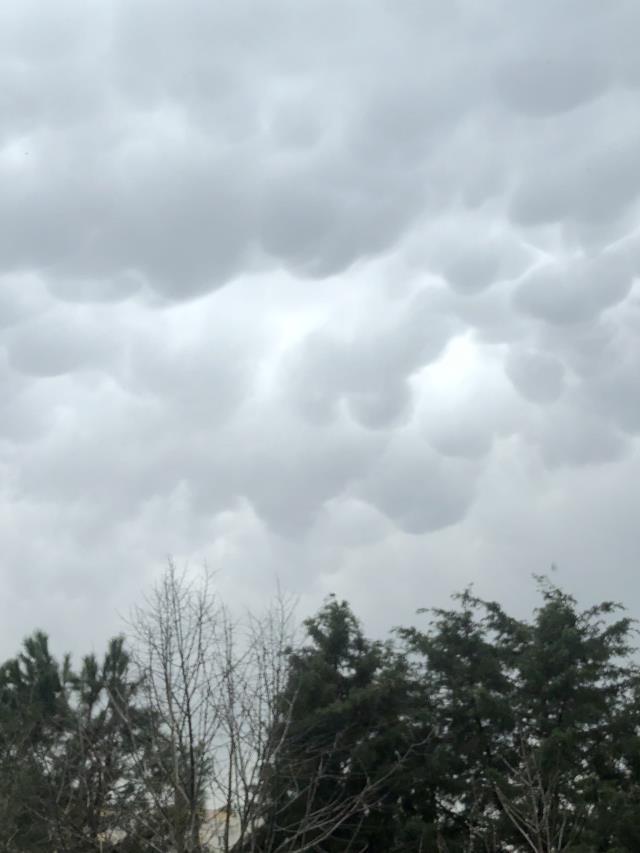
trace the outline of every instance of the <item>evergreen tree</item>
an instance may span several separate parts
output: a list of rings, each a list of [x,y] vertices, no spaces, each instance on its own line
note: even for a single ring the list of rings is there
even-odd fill
[[[399,629],[400,645],[368,640],[348,604],[331,596],[317,614],[305,622],[306,640],[288,651],[282,630],[259,630],[239,654],[229,633],[203,632],[198,609],[192,631],[180,634],[187,650],[195,637],[194,670],[171,645],[154,682],[146,669],[133,669],[123,639],[112,640],[102,660],[87,654],[75,670],[68,656],[57,662],[43,633],[29,636],[18,655],[0,666],[0,849],[9,853],[147,853],[177,849],[205,852],[200,830],[210,791],[222,792],[219,802],[243,821],[240,842],[225,834],[225,849],[246,853],[380,853],[636,853],[640,848],[640,676],[632,654],[633,622],[609,601],[583,610],[570,595],[540,579],[540,604],[530,619],[513,619],[499,604],[481,600],[468,591],[456,596],[452,608],[435,610],[426,629]],[[199,719],[193,704],[204,696],[202,732],[213,731],[208,749],[189,722]],[[153,705],[154,685],[166,691]],[[213,675],[194,682],[192,672]]]
[[[396,829],[396,808],[395,773],[407,741],[402,716],[402,694],[404,687],[402,664],[385,645],[367,640],[348,604],[331,597],[316,616],[305,622],[309,644],[290,653],[288,685],[281,699],[281,713],[276,734],[282,744],[263,781],[265,806],[261,845],[255,849],[290,851],[306,849],[332,851],[375,849],[392,851]]]
[[[47,637],[40,632],[25,640],[23,651],[0,668],[0,739],[2,746],[0,774],[0,800],[4,811],[1,831],[5,850],[36,852],[55,849],[69,853],[110,850],[125,833],[132,834],[144,812],[138,799],[129,720],[124,726],[120,710],[113,702],[133,706],[137,686],[129,674],[129,660],[120,637],[111,642],[101,665],[93,655],[86,656],[78,673],[73,673],[68,656],[61,665],[50,654]],[[137,708],[136,712],[143,723],[144,711]]]
[[[49,651],[47,636],[40,632],[36,633],[24,641],[23,652],[0,667],[0,740],[1,744],[0,795],[3,810],[0,832],[6,850],[50,851],[52,844],[52,828],[48,818],[51,799],[49,784],[42,771],[39,758],[54,751],[68,719],[68,710],[65,683],[68,673],[68,661],[62,670]]]
[[[437,771],[438,835],[444,850],[476,851],[532,850],[536,853],[557,853],[564,850],[591,851],[614,849],[612,811],[631,808],[630,770],[627,753],[637,731],[636,706],[631,697],[638,678],[636,668],[629,663],[631,622],[627,617],[615,618],[616,605],[606,602],[581,612],[572,597],[541,580],[542,603],[529,623],[509,617],[498,604],[479,600],[467,592],[459,596],[459,609],[436,611],[430,630],[423,633],[414,629],[401,632],[414,659],[414,679],[432,708],[435,733],[434,767]]]

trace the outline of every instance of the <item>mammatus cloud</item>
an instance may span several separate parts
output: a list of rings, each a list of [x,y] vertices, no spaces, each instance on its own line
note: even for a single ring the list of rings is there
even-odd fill
[[[115,617],[95,629],[97,605],[124,611],[168,555],[221,567],[221,583],[235,600],[261,600],[277,574],[310,605],[326,590],[344,591],[375,625],[386,626],[475,578],[481,592],[519,596],[523,575],[557,561],[582,591],[600,592],[600,570],[617,596],[628,595],[636,532],[627,515],[637,501],[640,346],[640,120],[638,114],[640,10],[634,2],[547,1],[526,8],[509,2],[408,3],[270,0],[221,6],[193,0],[180,4],[147,0],[81,5],[71,0],[45,8],[34,2],[5,2],[0,10],[0,475],[0,522],[3,534],[3,641],[8,646],[39,622],[73,646],[88,633],[97,641],[116,625]]]

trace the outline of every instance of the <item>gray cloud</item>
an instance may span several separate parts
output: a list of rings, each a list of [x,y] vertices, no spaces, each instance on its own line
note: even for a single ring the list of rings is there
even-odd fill
[[[376,462],[371,473],[363,484],[362,495],[407,533],[422,534],[449,526],[462,519],[473,498],[474,486],[473,467],[465,462],[446,460],[431,451],[424,445],[401,433]]]
[[[412,374],[438,357],[455,329],[454,320],[439,310],[436,293],[425,291],[409,299],[399,310],[391,307],[391,316],[362,318],[356,331],[347,339],[335,339],[329,331],[313,333],[288,357],[287,376],[291,396],[295,405],[310,419],[326,419],[337,414],[339,403],[344,400],[352,417],[363,426],[375,429],[389,427],[408,420],[411,416],[412,392],[406,381]]]
[[[586,594],[603,589],[596,571],[612,547],[618,565],[607,565],[607,595],[626,594],[633,577],[635,529],[626,516],[638,500],[640,206],[638,4],[572,0],[517,6],[508,0],[432,4],[313,0],[303,8],[293,0],[217,5],[202,1],[122,0],[109,4],[8,2],[0,7],[0,495],[3,542],[2,642],[8,647],[37,621],[74,646],[101,641],[117,620],[96,627],[96,606],[124,610],[171,552],[184,561],[208,560],[221,568],[220,583],[237,600],[260,601],[278,573],[309,607],[332,588],[350,595],[379,629],[469,581],[520,602],[522,574],[565,560],[567,578]]]
[[[597,465],[618,460],[628,454],[629,443],[624,435],[606,419],[586,410],[563,407],[532,426],[532,436],[540,445],[543,459],[551,466],[566,465],[582,466],[592,464]]]
[[[609,81],[606,67],[599,56],[567,54],[565,45],[557,45],[560,49],[556,55],[548,52],[548,46],[543,47],[537,57],[525,56],[502,67],[498,82],[498,88],[509,108],[535,117],[565,112],[593,99],[605,89]]]
[[[564,324],[593,320],[605,309],[623,300],[627,295],[632,285],[631,272],[623,260],[614,255],[603,254],[593,258],[580,258],[572,262],[547,264],[534,270],[524,278],[515,293],[516,306],[531,315],[550,323]]]
[[[74,316],[68,311],[49,312],[33,321],[14,330],[8,338],[7,349],[9,365],[20,373],[36,377],[52,377],[80,370],[102,367],[105,361],[109,361],[113,349],[104,328],[80,316]]]
[[[561,396],[564,387],[563,366],[561,362],[553,356],[543,353],[531,351],[515,350],[509,354],[506,363],[506,370],[509,377],[519,392],[528,400],[539,403],[548,403],[553,402]]]

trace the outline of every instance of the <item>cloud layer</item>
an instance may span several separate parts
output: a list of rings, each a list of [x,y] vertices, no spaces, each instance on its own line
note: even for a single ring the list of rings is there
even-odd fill
[[[37,623],[57,632],[63,642],[100,641],[117,623],[111,614],[95,629],[97,609],[124,610],[169,554],[221,567],[221,584],[240,601],[260,600],[277,574],[311,604],[329,588],[349,594],[373,625],[386,626],[475,578],[480,591],[519,598],[524,575],[560,562],[570,587],[627,597],[633,576],[640,416],[640,112],[639,6],[630,0],[610,6],[590,0],[549,0],[526,7],[508,2],[405,3],[272,0],[264,3],[144,0],[43,4],[10,1],[0,8],[0,374],[0,524],[3,534],[1,637],[7,648]]]

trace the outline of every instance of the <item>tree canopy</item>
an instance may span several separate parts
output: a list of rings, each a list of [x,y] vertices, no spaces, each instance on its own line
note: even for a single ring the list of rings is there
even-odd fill
[[[634,623],[619,605],[607,601],[582,609],[571,595],[540,577],[538,605],[527,619],[518,618],[467,590],[455,596],[450,608],[419,611],[414,626],[396,628],[386,641],[367,638],[349,603],[330,596],[295,640],[286,606],[237,624],[207,588],[187,584],[172,568],[152,599],[138,611],[137,630],[111,641],[102,659],[88,653],[76,666],[68,655],[57,661],[41,631],[28,636],[19,652],[0,666],[0,847],[8,853],[170,853],[259,853],[342,853],[433,851],[440,853],[636,853],[640,848],[640,678],[633,651]]]

